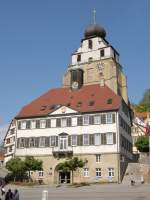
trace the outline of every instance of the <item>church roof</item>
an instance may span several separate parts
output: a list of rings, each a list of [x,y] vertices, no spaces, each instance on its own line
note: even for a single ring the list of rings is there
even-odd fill
[[[94,84],[96,85],[88,85],[84,86],[78,90],[72,90],[69,88],[60,88],[52,89],[30,103],[23,107],[16,117],[17,118],[22,118],[46,116],[56,110],[61,106],[65,106],[82,113],[91,112],[99,112],[119,109],[119,108],[121,104],[121,97],[117,95],[109,88],[106,85],[102,87],[98,84]]]

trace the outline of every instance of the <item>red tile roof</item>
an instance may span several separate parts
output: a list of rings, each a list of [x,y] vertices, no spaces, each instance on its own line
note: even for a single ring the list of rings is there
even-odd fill
[[[36,117],[41,116],[45,116],[57,109],[60,105],[70,107],[70,108],[82,113],[87,112],[106,111],[119,109],[119,108],[121,104],[121,97],[115,94],[111,89],[106,86],[102,87],[98,84],[94,84],[96,85],[91,85],[83,86],[81,89],[77,90],[72,90],[69,88],[58,88],[49,90],[49,91],[33,101],[22,108],[18,115],[15,117],[17,118]]]

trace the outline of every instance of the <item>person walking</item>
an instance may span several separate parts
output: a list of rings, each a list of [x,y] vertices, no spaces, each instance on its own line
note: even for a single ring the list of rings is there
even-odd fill
[[[17,189],[14,191],[13,200],[19,200],[19,191]]]
[[[1,195],[4,196],[5,194],[5,190],[4,185],[2,185],[1,190]]]
[[[6,194],[5,196],[5,200],[13,200],[13,194],[11,190],[12,189],[9,189]]]

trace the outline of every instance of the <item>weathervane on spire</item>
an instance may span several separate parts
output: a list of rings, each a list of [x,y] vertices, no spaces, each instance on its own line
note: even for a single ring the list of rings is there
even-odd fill
[[[96,9],[94,7],[93,12],[93,24],[96,24]]]

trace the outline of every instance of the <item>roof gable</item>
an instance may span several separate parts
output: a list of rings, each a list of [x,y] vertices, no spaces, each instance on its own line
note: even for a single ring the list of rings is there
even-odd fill
[[[78,112],[74,110],[65,106],[61,106],[61,107],[57,109],[53,112],[52,112],[48,115],[55,115],[68,114],[76,113]]]

